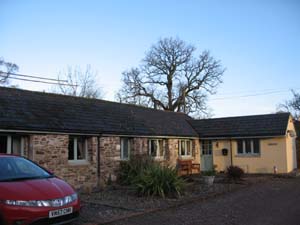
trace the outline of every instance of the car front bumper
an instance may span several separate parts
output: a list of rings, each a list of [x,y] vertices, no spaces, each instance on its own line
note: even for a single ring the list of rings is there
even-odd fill
[[[72,222],[78,218],[80,209],[80,203],[78,199],[77,201],[61,207],[27,207],[11,206],[0,204],[0,211],[2,215],[3,221],[5,225],[44,225],[42,224],[49,225],[58,225]],[[49,218],[49,211],[67,208],[72,207],[73,209],[71,214],[64,215],[52,218]]]

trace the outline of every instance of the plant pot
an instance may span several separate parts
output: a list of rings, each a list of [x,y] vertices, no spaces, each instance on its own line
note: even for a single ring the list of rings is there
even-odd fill
[[[209,186],[213,185],[215,177],[216,176],[203,176],[204,180],[204,183]]]

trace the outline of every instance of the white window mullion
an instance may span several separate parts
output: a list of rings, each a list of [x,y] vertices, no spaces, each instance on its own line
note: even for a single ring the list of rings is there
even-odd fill
[[[185,156],[189,155],[188,154],[188,143],[185,139]]]
[[[74,160],[77,160],[77,138],[74,138]]]
[[[128,139],[128,148],[127,157],[129,160],[130,156],[130,152],[131,146],[130,139]]]
[[[85,150],[84,148],[85,154],[85,160],[88,160],[88,143],[86,138],[85,140]]]
[[[246,154],[246,144],[245,140],[241,141],[243,142],[243,154]]]
[[[251,154],[254,154],[254,143],[252,139],[250,143],[251,143]]]
[[[12,138],[9,134],[7,137],[7,154],[12,154]]]

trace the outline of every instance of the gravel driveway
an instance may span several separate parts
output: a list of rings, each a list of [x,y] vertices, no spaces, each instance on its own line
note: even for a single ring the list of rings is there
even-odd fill
[[[217,225],[292,225],[300,225],[300,178],[275,178],[263,183],[262,183],[224,195],[205,201],[189,204],[175,208],[146,214],[110,224],[123,225],[128,224],[132,225],[160,224],[158,225],[170,224],[174,225],[179,224],[194,224]]]

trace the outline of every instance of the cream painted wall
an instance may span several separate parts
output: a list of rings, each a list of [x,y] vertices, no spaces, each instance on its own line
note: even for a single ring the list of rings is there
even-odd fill
[[[274,173],[274,166],[277,166],[277,173],[286,173],[292,171],[288,168],[287,157],[288,151],[286,151],[287,145],[287,137],[283,136],[283,137],[268,138],[260,139],[260,155],[237,155],[237,144],[236,140],[213,140],[213,163],[217,166],[216,171],[225,171],[227,167],[231,165],[231,149],[232,151],[232,164],[240,167],[244,169],[248,173]],[[226,147],[229,151],[227,156],[222,155],[222,149]]]
[[[231,165],[231,155],[230,148],[231,150],[230,144],[230,140],[224,140],[220,141],[213,141],[213,164],[217,166],[216,169],[218,171],[226,171],[226,168]],[[228,155],[226,156],[223,155],[221,150],[225,148],[228,149]]]
[[[286,150],[287,164],[287,171],[290,172],[296,168],[297,168],[296,149],[296,132],[292,118],[291,116],[287,127],[288,134],[287,132],[286,142],[286,146],[287,152]]]
[[[276,166],[278,173],[288,173],[287,167],[286,150],[286,137],[277,137],[275,138],[260,139],[260,155],[255,156],[255,155],[251,156],[237,155],[237,143],[238,142],[234,141],[233,146],[233,165],[239,166],[245,170],[245,172],[252,173],[274,173],[274,166]]]

